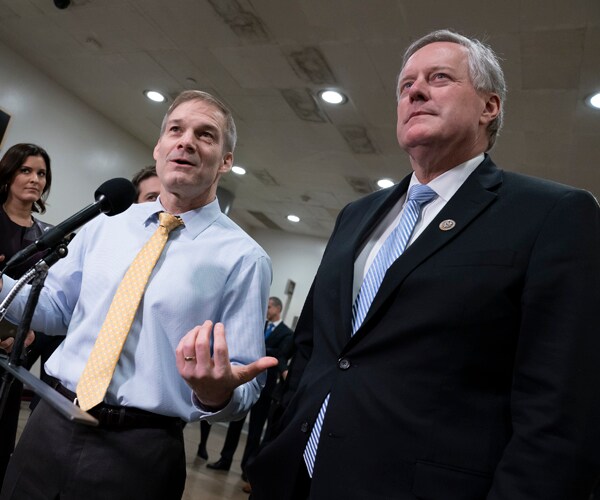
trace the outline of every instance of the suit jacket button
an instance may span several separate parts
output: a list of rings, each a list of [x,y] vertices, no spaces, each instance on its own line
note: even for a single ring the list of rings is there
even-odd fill
[[[302,423],[300,428],[301,432],[306,433],[308,432],[310,427],[308,421],[307,423],[306,421]]]
[[[342,358],[338,360],[338,367],[343,370],[347,370],[351,366],[350,361],[346,358]]]

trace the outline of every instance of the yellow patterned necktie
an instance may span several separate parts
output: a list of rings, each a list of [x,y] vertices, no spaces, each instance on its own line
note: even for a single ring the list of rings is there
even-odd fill
[[[127,271],[115,294],[106,317],[76,388],[77,397],[80,407],[85,411],[94,407],[102,401],[110,383],[120,355],[151,273],[168,239],[170,231],[184,223],[180,218],[162,211],[159,215],[159,225],[156,231],[139,252]]]

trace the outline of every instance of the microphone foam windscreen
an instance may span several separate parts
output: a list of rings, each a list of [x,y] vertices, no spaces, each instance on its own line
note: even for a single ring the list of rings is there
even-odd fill
[[[94,196],[97,201],[101,196],[105,196],[101,201],[102,208],[104,213],[109,216],[118,214],[126,210],[132,205],[136,198],[136,192],[135,188],[130,180],[123,178],[114,178],[104,182],[96,191]]]

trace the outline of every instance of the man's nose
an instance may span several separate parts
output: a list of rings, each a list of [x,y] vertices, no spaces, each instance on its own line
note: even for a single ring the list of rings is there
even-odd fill
[[[411,85],[408,91],[409,98],[413,101],[416,100],[428,100],[428,90],[427,85],[423,78],[417,78]]]
[[[192,131],[187,131],[180,135],[178,143],[178,146],[183,148],[187,151],[193,151],[195,147],[194,144],[194,135]]]

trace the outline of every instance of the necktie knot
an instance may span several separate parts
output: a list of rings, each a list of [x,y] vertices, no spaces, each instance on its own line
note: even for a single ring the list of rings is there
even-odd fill
[[[183,220],[179,216],[175,216],[167,212],[160,212],[158,218],[159,216],[159,225],[165,228],[168,233],[177,227],[183,224]]]
[[[417,203],[421,206],[427,203],[432,200],[438,194],[433,190],[429,186],[420,184],[414,184],[410,189],[408,195],[408,202],[413,201]]]

